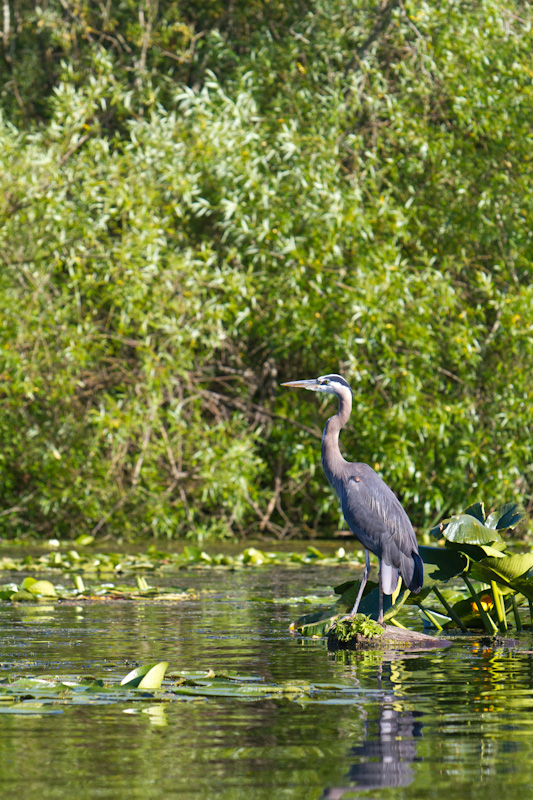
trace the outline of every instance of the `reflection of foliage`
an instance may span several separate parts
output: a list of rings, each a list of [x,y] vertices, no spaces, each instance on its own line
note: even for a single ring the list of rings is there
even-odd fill
[[[448,506],[461,507],[483,486],[493,497],[531,495],[530,401],[532,389],[532,193],[530,136],[532,15],[530,4],[484,0],[467,4],[388,2],[377,11],[375,0],[296,0],[90,2],[4,2],[11,24],[2,41],[0,151],[0,339],[1,363],[0,480],[2,533],[69,536],[81,532],[203,537],[265,532],[282,537],[298,529],[315,534],[337,525],[337,509],[316,466],[317,407],[302,396],[296,420],[294,398],[276,396],[278,376],[307,377],[338,364],[356,388],[357,435],[349,428],[342,441],[347,451],[380,468],[401,495],[417,526]]]

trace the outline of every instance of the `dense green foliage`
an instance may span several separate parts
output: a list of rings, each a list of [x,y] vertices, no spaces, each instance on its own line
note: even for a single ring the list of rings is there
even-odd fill
[[[417,527],[480,497],[531,503],[533,477],[530,422],[533,387],[532,185],[533,10],[521,2],[372,3],[367,0],[192,2],[95,3],[51,0],[37,8],[26,0],[13,11],[3,37],[0,143],[0,327],[1,359],[0,474],[3,532],[72,535],[84,532],[194,536],[305,531],[327,535],[339,524],[338,507],[318,466],[320,424],[334,408],[310,395],[277,390],[278,381],[341,371],[355,389],[354,415],[341,443],[349,457],[374,464],[402,498]]]

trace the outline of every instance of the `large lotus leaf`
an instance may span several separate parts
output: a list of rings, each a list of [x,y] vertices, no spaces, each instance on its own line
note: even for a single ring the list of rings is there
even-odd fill
[[[481,561],[480,565],[487,567],[507,581],[511,583],[518,578],[521,578],[533,568],[533,553],[515,554],[497,558],[488,557]]]
[[[485,523],[485,512],[483,503],[477,502],[468,507],[463,513],[472,516],[482,523]]]
[[[469,514],[460,514],[452,517],[449,523],[443,532],[444,537],[451,542],[465,544],[486,545],[496,542],[503,542],[502,538],[496,530],[489,528],[484,525],[477,519]]]
[[[525,516],[525,511],[518,503],[507,503],[500,509],[490,514],[485,523],[487,527],[499,530],[514,528]]]
[[[500,558],[505,556],[497,548],[492,545],[479,545],[463,544],[451,542],[446,542],[446,548],[463,554],[470,560],[477,562],[489,556],[491,557]]]
[[[517,578],[512,581],[510,585],[517,593],[521,593],[529,600],[533,601],[533,577],[529,577],[528,575],[524,575],[524,576]]]
[[[424,588],[441,583],[459,575],[467,568],[468,559],[458,551],[445,548],[438,548],[423,546],[419,546],[419,553],[424,563]]]

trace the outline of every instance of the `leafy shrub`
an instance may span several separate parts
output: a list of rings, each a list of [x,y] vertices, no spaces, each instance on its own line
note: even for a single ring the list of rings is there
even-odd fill
[[[313,3],[235,5],[231,20],[193,4],[147,3],[142,14],[122,3],[105,19],[94,4],[81,4],[73,18],[55,1],[43,11],[24,6],[1,99],[6,113],[0,127],[0,243],[4,265],[0,275],[1,406],[0,461],[4,532],[178,535],[326,534],[339,523],[337,505],[318,467],[320,426],[333,407],[277,390],[278,381],[341,371],[355,390],[354,414],[341,442],[350,458],[372,463],[399,494],[418,527],[480,496],[530,502],[532,470],[530,425],[533,302],[530,140],[532,12],[521,5],[388,3],[377,17],[373,4],[324,0]],[[56,53],[40,73],[34,66],[48,53]],[[28,38],[35,21],[41,39]]]

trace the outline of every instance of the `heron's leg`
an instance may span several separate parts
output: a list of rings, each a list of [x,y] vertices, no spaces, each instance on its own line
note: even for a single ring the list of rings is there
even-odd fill
[[[379,610],[377,623],[383,625],[383,592],[382,577],[381,562],[380,558],[379,565],[379,575],[378,579],[379,593]]]
[[[365,566],[358,594],[352,610],[350,616],[352,617],[356,615],[363,593],[365,587],[369,576],[370,570],[370,565],[369,552],[365,547]]]

